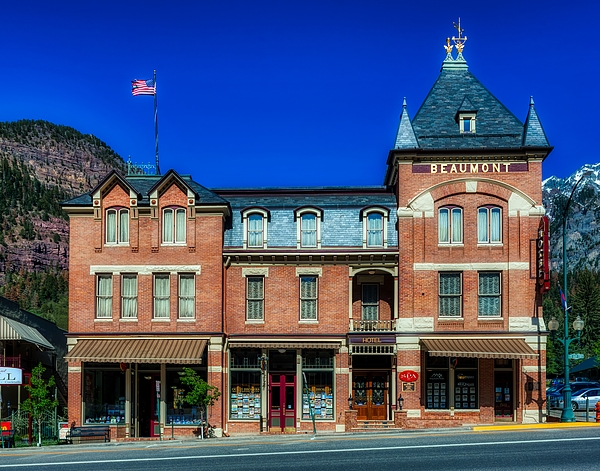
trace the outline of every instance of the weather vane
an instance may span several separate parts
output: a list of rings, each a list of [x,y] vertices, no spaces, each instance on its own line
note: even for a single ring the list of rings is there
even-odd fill
[[[460,18],[459,16],[458,23],[453,23],[455,28],[456,28],[458,33],[458,37],[452,37],[452,41],[455,43],[459,56],[461,56],[464,47],[464,43],[468,40],[467,36],[463,36],[464,30],[465,29],[461,28]],[[445,46],[447,51],[448,51],[448,46]],[[449,46],[449,41],[447,41],[447,42]]]

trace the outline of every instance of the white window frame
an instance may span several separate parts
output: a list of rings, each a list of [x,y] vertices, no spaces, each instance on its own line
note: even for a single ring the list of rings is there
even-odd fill
[[[98,274],[96,277],[96,319],[112,319],[113,297],[113,274]],[[101,285],[110,287],[110,291],[105,293],[101,293]],[[101,283],[101,280],[105,280],[107,283]]]
[[[171,282],[169,273],[157,273],[153,275],[153,320],[170,320],[170,292]],[[168,283],[167,296],[157,294],[157,279],[167,279]],[[157,316],[157,311],[158,313],[157,304],[162,301],[167,301],[167,305],[166,316]]]
[[[297,248],[321,248],[321,229],[322,211],[318,209],[314,208],[304,208],[296,211],[295,215],[297,223],[296,225],[297,233]],[[308,245],[303,242],[303,221],[305,215],[313,215],[315,218],[315,237],[316,243],[313,245]]]
[[[105,245],[129,245],[130,238],[129,209],[124,207],[113,207],[107,209],[105,213],[106,218],[105,223]],[[109,234],[110,227],[109,226],[109,220],[111,215],[114,215],[115,220],[114,229],[114,234]],[[121,233],[125,224],[125,233]],[[109,238],[115,239],[110,241]]]
[[[186,245],[187,220],[187,214],[186,209],[178,206],[169,206],[162,209],[162,245]],[[177,223],[179,217],[183,217],[183,229],[178,232]],[[172,220],[169,225],[166,220],[167,214],[172,214]],[[168,237],[167,226],[170,225],[171,236]]]
[[[387,238],[388,231],[389,213],[389,209],[380,207],[374,207],[363,210],[362,215],[363,226],[362,229],[363,248],[388,248],[388,236]],[[369,215],[373,214],[380,214],[382,217],[382,245],[373,245],[369,244]]]
[[[500,207],[493,205],[486,205],[478,208],[477,213],[477,230],[478,244],[483,244],[487,245],[491,244],[502,245],[502,210]],[[493,231],[492,224],[492,213],[497,211],[499,214],[498,221],[499,227],[497,228],[499,237],[495,238],[492,238]],[[485,214],[485,221],[481,220],[480,214]],[[485,227],[481,227],[483,223]],[[482,234],[484,230],[486,234]]]
[[[361,294],[361,320],[365,320],[370,321],[379,320],[380,312],[380,283],[362,283]],[[365,288],[370,287],[375,287],[376,291],[376,302],[365,302],[365,289]],[[368,320],[365,316],[365,308],[371,308],[376,307],[376,314],[374,319],[369,318]]]
[[[464,289],[463,276],[462,272],[439,272],[438,277],[438,316],[441,318],[446,318],[455,319],[463,317],[463,297]],[[451,276],[459,276],[459,284],[460,288],[459,293],[442,293],[442,285],[441,278],[444,276]],[[458,298],[459,302],[459,314],[453,314],[443,313],[442,302],[443,298]]]
[[[502,276],[501,272],[495,272],[487,271],[485,272],[478,272],[478,318],[488,319],[491,318],[502,318]],[[498,280],[498,292],[490,294],[491,293],[481,293],[481,275],[493,275],[497,276]],[[482,298],[498,298],[498,305],[499,305],[497,314],[482,314],[480,308],[480,302]]]
[[[139,308],[138,296],[139,290],[139,279],[137,274],[125,273],[121,275],[121,319],[128,319],[135,320],[138,318]],[[124,288],[125,284],[125,279],[135,279],[135,293],[126,293]],[[126,305],[130,304],[131,309],[132,313],[126,313]]]
[[[246,322],[264,322],[265,310],[265,276],[257,275],[250,275],[246,277]],[[260,284],[261,292],[258,296],[252,297],[250,295],[250,291],[249,287],[252,279],[254,281],[260,280]],[[249,307],[252,302],[259,306],[258,310],[259,317],[250,317],[251,308]]]
[[[459,128],[461,134],[476,134],[476,113],[462,113],[462,111],[459,115]],[[469,123],[470,130],[466,130],[465,121],[468,121]]]
[[[196,305],[195,301],[196,283],[196,276],[192,273],[179,273],[178,276],[178,319],[185,320],[195,319]],[[183,293],[182,286],[182,279],[192,279],[192,291],[191,296],[182,294]],[[184,305],[188,303],[191,302],[191,311],[189,314]]]
[[[454,205],[446,205],[438,209],[438,245],[464,245],[464,212],[462,208]],[[442,238],[441,221],[442,213],[447,212],[448,222],[448,233],[446,238]],[[454,213],[456,212],[460,213],[460,240],[454,240],[456,237],[454,229]]]
[[[242,212],[243,226],[243,248],[246,249],[251,248],[255,249],[260,248],[267,248],[268,224],[268,212],[262,209],[258,208],[251,208]],[[254,215],[258,215],[262,217],[262,245],[249,245],[249,217]]]
[[[299,279],[300,283],[299,287],[300,311],[300,321],[318,321],[318,294],[319,288],[318,284],[319,278],[317,275],[312,274],[308,274],[304,275],[300,275]],[[314,279],[315,287],[315,296],[303,296],[302,284],[304,279],[310,279]],[[309,313],[310,317],[302,317],[305,315],[303,313],[305,304],[309,306],[314,305],[314,312]]]

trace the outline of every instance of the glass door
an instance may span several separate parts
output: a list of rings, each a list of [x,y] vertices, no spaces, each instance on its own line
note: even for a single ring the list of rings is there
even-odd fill
[[[513,371],[495,371],[494,378],[494,391],[495,403],[494,412],[496,421],[514,421],[513,412],[514,409],[513,404]]]
[[[287,428],[295,431],[296,423],[296,413],[295,409],[296,387],[294,374],[270,374],[269,377],[270,404],[269,409],[269,427],[275,431],[285,432]]]
[[[357,420],[387,420],[388,384],[388,376],[384,373],[377,374],[371,373],[367,374],[358,374],[354,377],[353,390],[353,408],[358,411]]]

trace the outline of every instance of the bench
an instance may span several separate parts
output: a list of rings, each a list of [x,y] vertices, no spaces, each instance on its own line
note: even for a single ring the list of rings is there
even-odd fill
[[[67,433],[66,439],[72,444],[74,438],[85,439],[102,438],[105,443],[110,441],[110,426],[90,426],[78,427],[72,426]]]
[[[13,430],[2,430],[1,436],[2,448],[14,448],[15,446],[15,438],[14,440],[15,431]]]

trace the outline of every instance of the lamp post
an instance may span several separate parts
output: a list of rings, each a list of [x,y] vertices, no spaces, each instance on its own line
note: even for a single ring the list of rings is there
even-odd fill
[[[567,271],[566,226],[567,216],[571,201],[577,187],[584,177],[590,175],[592,171],[585,171],[576,182],[567,201],[564,212],[562,224],[563,252],[563,278],[564,298],[563,302],[564,314],[564,335],[563,339],[557,339],[564,345],[564,364],[565,386],[563,390],[563,407],[561,417],[561,422],[575,422],[575,417],[571,405],[571,390],[569,382],[569,345],[574,339],[569,339],[569,332],[568,319],[569,315],[568,298]],[[573,323],[574,330],[578,332],[579,337],[584,324],[583,320],[578,316]],[[548,328],[551,332],[555,332],[558,328],[558,322],[554,316],[548,323]]]

